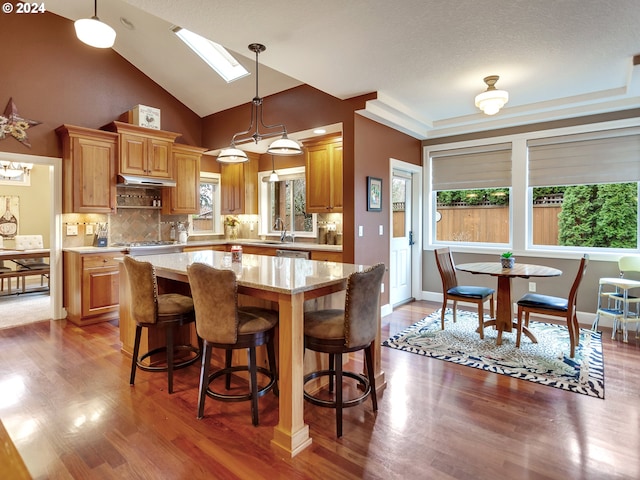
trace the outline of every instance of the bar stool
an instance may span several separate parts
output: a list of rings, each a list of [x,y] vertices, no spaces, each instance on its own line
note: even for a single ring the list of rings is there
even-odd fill
[[[201,350],[191,345],[174,345],[174,331],[177,327],[191,323],[195,321],[193,301],[190,297],[176,293],[158,294],[157,280],[154,267],[151,263],[136,260],[129,256],[125,256],[124,263],[128,279],[131,299],[130,313],[136,324],[136,329],[130,379],[130,385],[134,385],[135,377],[137,369],[154,372],[167,372],[169,393],[173,393],[173,372],[193,364],[201,357]],[[164,329],[166,336],[166,345],[151,350],[139,357],[140,341],[143,328],[155,328]],[[166,361],[164,365],[144,364],[145,360],[162,353],[166,354]],[[187,352],[187,358],[174,363],[175,351]]]
[[[335,394],[333,399],[328,400],[304,391],[304,399],[315,405],[336,409],[336,429],[337,437],[342,437],[342,409],[363,403],[369,395],[372,401],[373,411],[377,412],[377,400],[373,359],[374,342],[377,334],[380,309],[380,296],[381,284],[385,269],[384,264],[378,264],[364,271],[351,274],[347,281],[346,299],[344,310],[332,309],[306,312],[304,316],[304,334],[305,348],[318,352],[329,354],[329,369],[317,371],[305,375],[304,380],[305,386],[309,381],[322,376],[329,376],[329,392],[333,393],[335,376]],[[343,354],[353,352],[364,349],[367,375],[343,370],[342,361]],[[355,398],[347,400],[343,400],[343,377],[354,379],[362,389],[362,394]]]
[[[271,390],[278,396],[274,338],[276,326],[278,322],[278,312],[260,307],[237,307],[237,279],[233,270],[223,270],[199,263],[194,263],[187,268],[196,314],[196,328],[199,336],[204,342],[198,399],[198,419],[204,418],[205,395],[220,401],[233,402],[251,400],[252,424],[258,426],[258,398]],[[216,379],[225,375],[225,387],[227,391],[231,389],[231,374],[240,371],[249,372],[249,393],[223,393],[213,390],[209,385]],[[225,349],[225,367],[211,373],[211,355],[213,347]],[[248,365],[240,365],[232,366],[232,352],[237,349],[248,349]],[[267,349],[269,369],[257,366],[256,347],[266,344]],[[258,372],[269,381],[265,386],[260,387],[258,383]]]
[[[592,330],[597,330],[600,316],[608,316],[613,318],[612,339],[616,338],[617,330],[622,330],[623,342],[628,343],[628,332],[627,323],[636,322],[636,339],[640,333],[638,329],[640,322],[640,297],[637,293],[640,289],[640,281],[632,278],[625,278],[626,274],[640,273],[640,256],[636,255],[620,257],[618,263],[620,275],[618,278],[612,277],[600,278],[599,283],[597,312],[592,326]],[[635,291],[635,296],[629,293]],[[629,307],[635,306],[634,311]]]

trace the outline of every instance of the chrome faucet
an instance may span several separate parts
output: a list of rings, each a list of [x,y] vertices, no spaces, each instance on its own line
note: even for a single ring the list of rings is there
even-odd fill
[[[279,217],[278,216],[275,220],[273,228],[276,230],[280,229],[281,234],[280,237],[280,242],[284,242],[287,235],[286,234],[286,226],[283,220]]]

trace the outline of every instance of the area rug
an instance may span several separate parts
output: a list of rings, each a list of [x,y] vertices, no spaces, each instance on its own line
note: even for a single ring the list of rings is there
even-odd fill
[[[493,327],[485,328],[483,341],[475,331],[478,326],[477,313],[457,311],[457,321],[453,323],[453,312],[449,308],[445,312],[445,329],[441,330],[439,310],[383,342],[384,346],[517,378],[598,398],[604,399],[604,367],[602,350],[601,333],[585,329],[580,329],[580,344],[572,360],[569,356],[569,335],[566,326],[530,321],[529,328],[538,340],[536,345],[523,335],[520,348],[515,347],[516,333],[503,333],[502,345],[496,346],[497,331]]]
[[[51,299],[48,293],[31,293],[22,295],[0,296],[0,329],[9,328],[39,321],[47,320],[51,318],[51,309],[50,305]]]

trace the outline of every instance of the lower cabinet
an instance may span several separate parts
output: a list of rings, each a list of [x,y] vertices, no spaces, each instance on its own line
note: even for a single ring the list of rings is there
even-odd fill
[[[310,256],[311,260],[333,262],[342,263],[342,252],[320,251],[312,251]]]
[[[124,256],[121,252],[90,253],[86,254],[64,251],[63,256],[64,284],[64,305],[67,311],[67,318],[76,325],[85,325],[118,319],[119,293],[119,274],[118,263],[115,258]]]

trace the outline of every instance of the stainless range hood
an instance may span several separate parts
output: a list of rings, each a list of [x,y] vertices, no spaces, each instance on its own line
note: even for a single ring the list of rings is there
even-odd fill
[[[130,175],[118,175],[117,179],[117,183],[119,186],[140,187],[176,187],[176,181],[171,179],[167,179],[147,177],[136,176]]]

